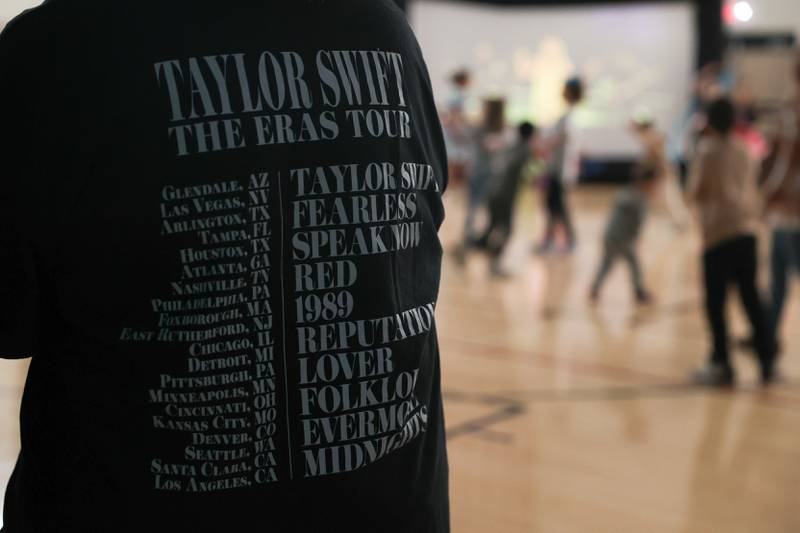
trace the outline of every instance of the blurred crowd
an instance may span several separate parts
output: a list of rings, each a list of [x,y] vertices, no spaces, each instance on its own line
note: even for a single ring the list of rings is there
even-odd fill
[[[795,95],[774,109],[761,110],[745,84],[736,84],[728,69],[717,63],[704,66],[697,74],[685,117],[669,147],[661,126],[642,114],[630,118],[629,131],[638,146],[638,154],[611,203],[596,274],[588,291],[591,304],[599,303],[606,277],[619,259],[628,266],[634,300],[642,306],[654,302],[642,271],[639,241],[651,204],[657,199],[664,202],[677,229],[694,225],[701,236],[705,309],[711,338],[709,362],[692,376],[697,383],[713,386],[731,386],[737,378],[729,356],[730,340],[725,311],[728,289],[735,285],[752,328],[752,337],[738,342],[757,356],[763,384],[770,384],[778,378],[776,367],[781,348],[780,327],[792,275],[800,274],[800,55],[794,67]],[[565,81],[563,88],[564,113],[557,122],[544,128],[527,121],[511,126],[507,124],[504,98],[484,98],[479,119],[471,120],[467,108],[473,75],[464,68],[451,75],[452,94],[442,111],[452,184],[466,186],[466,215],[460,244],[451,251],[455,261],[462,266],[470,253],[485,253],[490,259],[490,274],[501,279],[510,275],[500,260],[512,234],[515,204],[522,186],[531,183],[541,192],[544,232],[540,241],[531,246],[534,254],[570,254],[578,243],[569,197],[571,174],[579,174],[579,163],[570,151],[575,109],[580,106],[590,88],[579,76]],[[760,291],[757,283],[759,268],[758,237],[766,227],[770,232],[770,290]],[[485,210],[484,224],[478,225],[480,210]]]

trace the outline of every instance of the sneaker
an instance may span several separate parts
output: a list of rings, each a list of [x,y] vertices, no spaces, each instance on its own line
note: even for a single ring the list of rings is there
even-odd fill
[[[591,305],[596,305],[599,303],[600,299],[600,293],[599,289],[596,288],[592,288],[589,293],[589,301]]]
[[[714,363],[712,363],[707,366],[697,371],[692,374],[692,381],[698,385],[712,387],[729,387],[734,385],[735,381],[735,374],[733,370],[730,366]]]
[[[760,357],[756,348],[755,338],[751,337],[750,338],[741,340],[737,342],[738,346],[751,356],[756,358],[758,362],[761,376],[761,381],[763,385],[769,385],[781,380],[777,370],[777,362],[781,355],[782,347],[778,341],[774,340],[771,343],[771,351],[769,359],[765,361]]]
[[[773,367],[767,370],[763,369],[761,371],[761,384],[766,387],[783,381],[783,377],[776,367],[773,364]]]
[[[781,376],[777,367],[778,356],[773,356],[767,361],[763,361],[759,360],[760,376],[762,385],[768,386],[781,381]]]
[[[487,250],[489,247],[489,238],[485,237],[475,238],[470,241],[471,248],[472,247],[479,250]]]
[[[467,253],[466,250],[466,246],[460,245],[451,251],[451,255],[456,264],[460,267],[464,266],[466,262],[466,257]]]
[[[654,299],[651,293],[645,290],[641,289],[636,291],[636,303],[643,306],[647,305],[651,305],[653,303]]]

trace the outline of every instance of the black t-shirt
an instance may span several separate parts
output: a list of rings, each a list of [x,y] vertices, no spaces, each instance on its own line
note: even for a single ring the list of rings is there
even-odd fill
[[[22,450],[6,496],[4,533],[309,532],[449,532],[447,470],[434,311],[440,279],[442,196],[446,183],[444,146],[424,62],[403,14],[388,0],[228,0],[51,0],[11,22],[0,39],[0,217],[0,356],[32,358],[21,414]]]

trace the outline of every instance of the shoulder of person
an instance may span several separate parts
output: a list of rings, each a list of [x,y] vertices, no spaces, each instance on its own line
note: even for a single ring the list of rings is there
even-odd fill
[[[311,4],[321,4],[328,3],[332,7],[346,15],[351,23],[366,24],[374,31],[381,34],[385,38],[390,41],[408,42],[416,45],[416,39],[406,15],[393,0],[317,0]],[[288,0],[296,3],[301,0]]]
[[[334,0],[344,4],[357,4],[362,9],[368,10],[396,20],[406,21],[407,19],[406,14],[402,11],[394,0]],[[324,0],[328,2],[333,0]],[[294,2],[298,0],[290,0]]]
[[[77,15],[84,11],[88,5],[92,4],[94,0],[46,0],[39,5],[23,11],[7,23],[2,33],[2,37],[25,37],[31,34],[41,36],[52,28],[46,27],[46,23],[55,22],[55,17],[73,12]]]
[[[5,55],[13,55],[20,58],[26,54],[39,52],[46,54],[46,50],[58,47],[60,43],[78,39],[86,30],[92,19],[88,15],[90,8],[98,10],[102,9],[97,0],[45,0],[41,5],[25,10],[8,22],[0,35],[0,59],[5,59]]]
[[[40,6],[26,10],[11,19],[5,26],[0,34],[0,56],[4,57],[9,53],[14,52],[18,52],[20,46],[41,36],[44,29],[41,24],[41,19],[47,11],[47,6],[51,2],[46,2]]]

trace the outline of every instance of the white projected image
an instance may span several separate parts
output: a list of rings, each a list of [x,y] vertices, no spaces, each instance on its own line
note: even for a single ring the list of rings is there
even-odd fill
[[[475,112],[480,106],[479,98],[486,96],[505,96],[508,106],[508,118],[514,121],[531,119],[543,126],[551,125],[563,111],[561,92],[565,79],[580,74],[588,83],[587,99],[576,114],[574,121],[582,155],[601,157],[626,157],[635,154],[637,149],[626,128],[628,121],[636,115],[646,114],[654,119],[662,130],[672,131],[685,112],[692,76],[695,45],[693,7],[687,2],[568,7],[502,7],[454,2],[433,2],[418,0],[412,3],[411,19],[429,66],[437,100],[443,104],[451,95],[450,74],[463,66],[473,73],[469,110]]]

